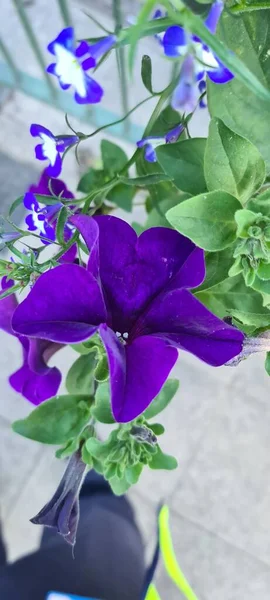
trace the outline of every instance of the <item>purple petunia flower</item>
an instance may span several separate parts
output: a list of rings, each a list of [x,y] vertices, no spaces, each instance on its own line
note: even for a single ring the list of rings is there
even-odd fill
[[[156,147],[163,144],[176,142],[179,138],[181,134],[184,130],[184,125],[180,124],[175,127],[166,134],[166,136],[149,136],[137,142],[137,148],[144,148],[144,158],[149,162],[157,162],[157,156],[155,150]]]
[[[81,454],[79,450],[70,458],[65,472],[55,493],[52,498],[36,516],[30,520],[32,523],[50,527],[56,530],[70,545],[74,546],[76,542],[76,536],[79,519],[79,495],[82,484],[87,471],[87,466],[81,459]]]
[[[96,81],[87,75],[85,71],[96,66],[96,58],[105,52],[108,51],[115,41],[114,36],[110,36],[98,43],[91,46],[85,41],[80,42],[76,49],[75,44],[75,39],[74,30],[71,26],[62,30],[55,40],[48,45],[49,52],[53,54],[56,61],[48,66],[47,71],[58,78],[61,88],[65,90],[71,86],[75,89],[75,93],[74,97],[76,102],[81,104],[90,103],[96,103],[100,102],[103,95],[103,89]]]
[[[163,37],[163,46],[165,55],[174,58],[185,55],[188,51],[189,44],[193,43],[195,53],[197,60],[196,69],[197,81],[203,79],[207,75],[212,81],[219,84],[228,82],[234,77],[233,73],[227,69],[213,52],[197,36],[190,36],[181,26],[175,25],[167,29]],[[219,19],[224,7],[222,0],[216,0],[212,5],[205,21],[206,27],[214,34],[216,30]]]
[[[14,373],[9,378],[10,385],[18,392],[22,394],[26,399],[35,405],[37,405],[55,395],[59,388],[61,381],[61,373],[56,367],[50,368],[46,363],[53,354],[61,347],[59,344],[41,339],[28,339],[27,337],[16,335],[12,329],[11,322],[13,314],[19,304],[14,293],[0,300],[0,328],[9,334],[17,337],[21,344],[23,353],[23,365]],[[2,278],[2,291],[14,285],[14,281]]]
[[[204,252],[176,231],[168,228],[154,228],[146,230],[138,238],[133,228],[120,219],[110,216],[89,217],[85,215],[75,215],[71,220],[81,233],[90,251],[90,255],[87,269],[74,264],[62,265],[43,274],[37,281],[27,298],[19,305],[14,314],[12,324],[18,334],[50,340],[59,343],[78,343],[99,332],[107,352],[109,364],[112,408],[115,419],[120,422],[128,422],[142,413],[161,389],[177,359],[179,349],[188,351],[210,365],[220,366],[241,352],[244,336],[240,331],[218,319],[187,290],[201,284],[205,275]]]
[[[62,163],[61,154],[70,146],[77,143],[80,139],[76,136],[54,136],[48,129],[41,125],[37,124],[32,124],[30,128],[30,132],[33,137],[39,137],[43,141],[35,147],[35,152],[37,160],[49,160],[49,165],[44,172],[50,177],[57,177],[60,175],[62,168]]]

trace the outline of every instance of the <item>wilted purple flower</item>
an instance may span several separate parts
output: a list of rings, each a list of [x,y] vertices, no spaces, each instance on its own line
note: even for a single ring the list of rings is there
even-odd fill
[[[49,160],[49,165],[44,172],[50,177],[57,177],[60,175],[62,168],[62,163],[61,154],[70,146],[77,143],[79,139],[77,136],[54,136],[51,131],[39,124],[32,124],[30,128],[30,132],[33,137],[39,137],[43,141],[35,147],[35,152],[37,160]]]
[[[149,136],[137,142],[137,148],[144,148],[144,158],[149,162],[157,162],[157,156],[155,150],[156,147],[163,144],[176,142],[179,138],[185,127],[181,124],[178,125],[171,130],[164,136]]]
[[[141,414],[159,392],[177,359],[179,349],[187,350],[212,366],[220,366],[241,352],[244,337],[242,333],[216,317],[187,290],[200,285],[205,276],[204,252],[176,231],[168,228],[154,228],[146,230],[138,238],[133,228],[120,219],[110,216],[89,217],[85,215],[75,215],[71,220],[81,233],[90,251],[90,256],[87,269],[74,264],[59,266],[41,275],[28,296],[15,311],[12,324],[15,331],[21,334],[67,344],[80,342],[99,332],[107,352],[109,364],[112,408],[115,419],[120,422],[127,422]]]
[[[81,459],[81,454],[78,450],[70,459],[64,474],[56,491],[52,498],[36,516],[30,520],[32,523],[56,529],[57,532],[64,537],[65,541],[74,546],[76,542],[76,536],[79,519],[79,494],[87,470],[87,466]]]
[[[22,346],[23,354],[23,366],[10,376],[9,381],[11,386],[33,404],[37,405],[55,395],[59,388],[61,381],[61,373],[56,367],[50,368],[46,363],[49,359],[62,346],[42,339],[28,339],[27,337],[16,335],[12,329],[11,322],[13,314],[18,305],[15,294],[12,294],[0,300],[0,329],[18,338]],[[13,280],[7,280],[5,276],[2,280],[2,291],[14,285]]]
[[[179,82],[174,91],[172,96],[171,105],[174,109],[188,114],[193,112],[197,106],[198,98],[199,98],[195,75],[195,68],[194,59],[192,55],[187,55],[183,62],[181,69],[180,75]]]
[[[92,103],[96,103],[100,102],[103,95],[103,89],[96,81],[87,75],[85,71],[96,66],[96,62],[95,57],[90,54],[91,46],[85,41],[80,42],[76,49],[75,44],[75,39],[74,30],[71,26],[62,30],[56,39],[48,45],[48,49],[55,57],[55,62],[48,66],[47,71],[57,77],[61,88],[65,90],[72,86],[75,90],[74,100],[79,104]],[[108,44],[103,40],[103,48],[107,48],[103,52],[108,50]],[[100,47],[99,52],[102,52]]]

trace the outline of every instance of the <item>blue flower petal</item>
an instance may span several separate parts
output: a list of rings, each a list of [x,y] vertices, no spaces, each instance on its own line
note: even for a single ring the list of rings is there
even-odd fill
[[[43,149],[43,144],[38,144],[35,148],[35,155],[38,161],[39,160],[46,160],[47,158],[48,157],[44,156]]]
[[[97,60],[112,48],[116,41],[116,36],[112,35],[110,35],[101,40],[94,44],[89,46],[89,51],[92,57],[93,57]]]
[[[76,50],[75,49],[75,54],[77,58],[79,58],[83,56],[87,53],[89,53],[89,47],[90,47],[88,43],[84,40],[80,42]]]
[[[40,134],[44,134],[53,139],[54,137],[50,130],[39,124],[32,124],[30,127],[30,134],[34,137],[40,136]]]
[[[157,156],[155,150],[151,144],[146,143],[145,145],[144,158],[149,162],[153,162],[151,163],[157,162]]]
[[[211,81],[215,83],[220,84],[226,83],[234,78],[234,74],[221,63],[216,57],[217,62],[219,63],[219,67],[215,70],[207,71],[207,74]]]
[[[168,28],[165,33],[163,37],[163,44],[165,55],[169,57],[176,57],[181,56],[184,52],[186,48],[187,44],[187,38],[185,30],[181,27],[176,25]]]
[[[47,167],[45,171],[49,177],[53,177],[55,178],[59,176],[61,172],[62,168],[62,161],[59,153],[58,152],[54,165],[51,165],[51,164]]]
[[[81,63],[81,65],[85,72],[86,71],[90,69],[90,68],[94,68],[96,65],[96,61],[94,57],[90,56],[86,57]]]
[[[74,30],[71,26],[62,30],[55,40],[52,41],[47,47],[48,51],[53,54],[55,54],[54,46],[57,44],[64,46],[69,51],[73,52],[74,48]]]
[[[85,76],[86,93],[84,96],[80,96],[77,91],[74,96],[76,102],[80,104],[92,104],[100,102],[104,92],[103,91],[102,87],[93,79],[86,75]]]
[[[40,208],[38,203],[36,199],[34,194],[30,192],[27,192],[24,197],[23,203],[25,208],[29,210],[37,212],[39,209]]]
[[[26,215],[25,222],[27,226],[29,231],[35,231],[37,230],[37,226],[35,224],[34,219],[32,214]]]
[[[224,7],[222,0],[216,0],[212,5],[205,21],[205,26],[214,34],[216,31],[217,26],[222,12]]]

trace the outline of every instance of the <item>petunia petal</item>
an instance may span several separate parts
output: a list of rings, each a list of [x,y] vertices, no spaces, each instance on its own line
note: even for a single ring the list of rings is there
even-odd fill
[[[89,250],[90,254],[88,261],[88,269],[92,274],[96,278],[99,274],[99,228],[97,222],[92,218],[86,215],[80,214],[82,215],[75,215],[69,219],[69,222],[73,224],[80,232]]]
[[[158,393],[166,380],[177,359],[178,353],[176,349],[168,346],[164,341],[154,337],[149,336],[145,336],[138,338],[129,345],[124,346],[111,329],[104,325],[100,327],[100,334],[104,343],[108,356],[110,373],[112,411],[117,422],[127,422],[134,419],[143,412]]]
[[[167,228],[152,228],[146,231],[138,238],[132,227],[122,220],[111,216],[98,216],[93,219],[99,226],[100,276],[105,295],[107,305],[110,309],[112,316],[112,326],[115,331],[123,332],[128,331],[140,313],[154,297],[170,284],[195,248],[194,244],[174,230]],[[87,218],[90,227],[94,229],[90,217],[77,217],[72,217],[71,222],[77,225],[87,243]],[[92,247],[93,241],[92,237],[87,247]],[[185,280],[183,285],[189,285],[188,281]],[[83,218],[84,228],[80,224]]]
[[[152,304],[149,310],[136,324],[136,330],[130,335],[145,335],[149,334],[160,335],[170,343],[178,348],[181,348],[190,352],[205,362],[213,366],[221,366],[241,352],[244,336],[242,332],[219,319],[213,314],[188,291],[178,289],[163,293]]]
[[[181,26],[175,25],[168,28],[165,33],[163,37],[163,43],[164,51],[166,56],[175,58],[180,56],[184,54],[187,46],[187,38],[185,30]]]
[[[85,95],[80,95],[76,90],[74,97],[76,102],[80,104],[95,103],[99,103],[103,95],[103,90],[101,86],[92,78],[85,74],[84,78],[85,90]]]
[[[56,367],[50,368],[46,375],[35,374],[26,363],[22,367],[10,376],[9,381],[14,390],[21,394],[34,405],[38,405],[44,401],[56,395],[58,391],[61,381],[61,373]]]
[[[0,300],[0,329],[1,329],[10,334],[14,335],[11,323],[13,314],[16,308],[17,308],[18,302],[15,294],[12,294]],[[1,284],[1,291],[9,288],[7,287],[11,287],[15,283],[11,280],[7,281],[6,277],[3,277]]]
[[[62,343],[75,343],[88,338],[95,332],[99,324],[106,321],[106,310],[101,292],[98,283],[88,271],[82,267],[72,264],[63,264],[41,275],[27,297],[18,307],[14,314],[12,325],[15,332],[32,337],[36,337]]]

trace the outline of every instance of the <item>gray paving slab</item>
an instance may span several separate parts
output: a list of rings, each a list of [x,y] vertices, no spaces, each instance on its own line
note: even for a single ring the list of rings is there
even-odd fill
[[[234,393],[232,386],[227,389],[222,401],[216,408],[210,424],[202,439],[196,455],[191,462],[185,475],[174,492],[172,499],[172,505],[177,512],[223,537],[238,548],[246,549],[256,557],[270,564],[270,519],[269,515],[270,491],[269,477],[270,463],[270,440],[269,436],[270,418],[270,406],[263,405],[247,393]]]
[[[269,567],[244,551],[239,550],[219,537],[171,511],[170,524],[176,556],[180,566],[200,600],[269,600],[270,578],[270,571]],[[184,597],[170,581],[160,564],[157,580],[157,586],[162,599],[177,600]]]

